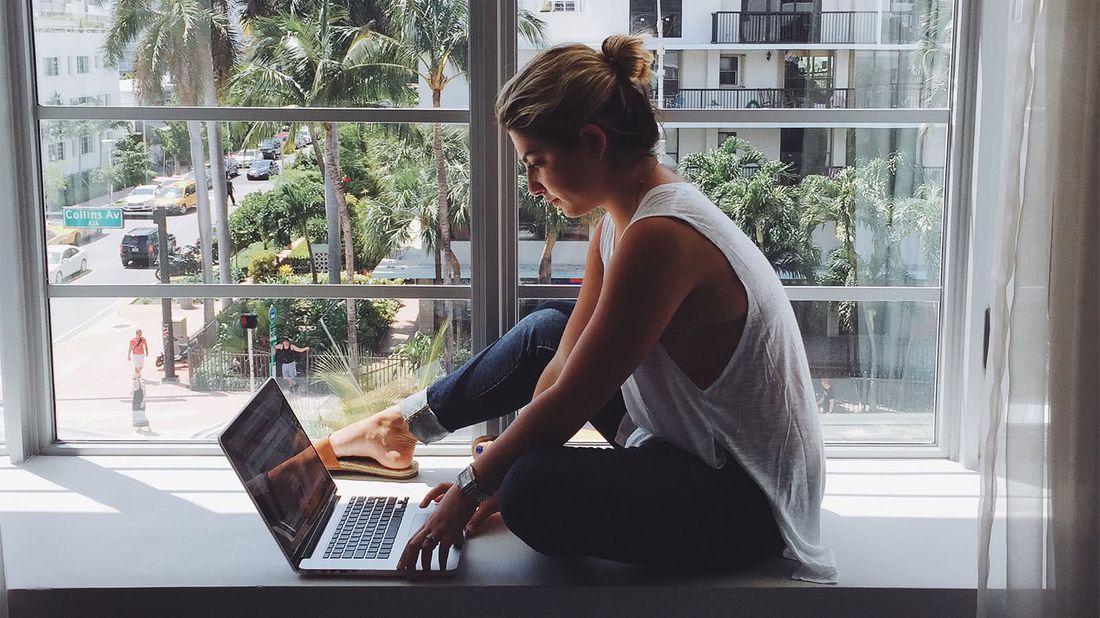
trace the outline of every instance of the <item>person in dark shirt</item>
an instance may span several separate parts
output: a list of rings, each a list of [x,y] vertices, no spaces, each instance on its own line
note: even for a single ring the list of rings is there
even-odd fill
[[[281,375],[287,382],[289,391],[297,391],[297,357],[298,353],[309,351],[309,347],[299,347],[291,343],[288,338],[284,338],[275,349],[275,364],[280,371]]]

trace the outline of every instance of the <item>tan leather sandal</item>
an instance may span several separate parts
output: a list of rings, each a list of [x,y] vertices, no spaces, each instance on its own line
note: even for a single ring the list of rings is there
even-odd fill
[[[417,476],[419,469],[418,463],[414,461],[407,467],[399,469],[388,468],[372,458],[360,456],[337,457],[330,443],[330,438],[327,436],[313,442],[314,447],[328,471],[335,474],[375,477],[391,480],[407,480]]]

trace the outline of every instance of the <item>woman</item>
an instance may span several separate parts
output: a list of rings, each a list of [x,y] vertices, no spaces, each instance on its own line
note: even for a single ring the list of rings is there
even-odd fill
[[[145,358],[148,354],[148,345],[147,340],[143,337],[143,333],[141,329],[137,329],[134,337],[129,342],[127,359],[132,362],[135,377],[140,380]]]
[[[798,579],[835,582],[833,553],[819,544],[819,515],[824,483],[824,457],[815,399],[800,334],[784,290],[766,258],[720,210],[652,156],[659,130],[649,101],[652,55],[634,37],[614,36],[603,42],[602,53],[581,45],[558,46],[541,52],[504,87],[497,101],[497,119],[507,130],[528,173],[529,191],[575,218],[602,207],[608,210],[590,245],[577,304],[545,304],[457,371],[401,404],[322,439],[317,448],[330,467],[348,455],[370,456],[392,469],[410,465],[416,439],[429,443],[454,430],[526,406],[516,420],[452,483],[439,484],[425,499],[439,502],[438,508],[405,548],[398,568],[427,568],[434,551],[444,563],[451,547],[462,546],[465,532],[498,508],[509,529],[537,551],[554,555],[582,555],[640,564],[680,568],[744,567],[781,553],[799,561]],[[570,448],[562,445],[589,420],[615,449]]]
[[[275,362],[281,373],[281,375],[287,382],[289,391],[297,391],[297,354],[308,351],[309,347],[299,347],[291,343],[288,338],[284,338],[275,349]]]

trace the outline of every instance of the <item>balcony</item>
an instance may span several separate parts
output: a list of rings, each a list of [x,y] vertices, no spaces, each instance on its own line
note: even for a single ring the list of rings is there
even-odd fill
[[[666,93],[663,101],[665,109],[705,109],[709,108],[732,109],[773,108],[845,108],[849,106],[853,90],[845,88],[745,88],[711,89],[683,88],[674,93]]]
[[[848,88],[813,87],[809,88],[734,88],[716,89],[684,88],[664,93],[663,109],[750,109],[754,108],[835,109],[853,108],[864,109],[918,109],[936,106],[940,97],[920,83],[891,83]]]
[[[716,12],[712,14],[712,44],[905,44],[917,42],[919,32],[917,14],[910,12],[890,12],[881,14],[875,11],[840,11],[834,12],[801,12],[793,13],[749,12]]]

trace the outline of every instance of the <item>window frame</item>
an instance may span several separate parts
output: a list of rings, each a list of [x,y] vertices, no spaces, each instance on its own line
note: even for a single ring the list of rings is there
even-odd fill
[[[481,349],[516,323],[518,302],[523,299],[576,298],[579,286],[522,284],[518,283],[515,155],[505,132],[495,126],[491,112],[495,92],[516,69],[516,0],[470,3],[470,110],[430,109],[317,109],[51,106],[38,104],[30,1],[5,3],[0,15],[17,26],[0,30],[0,49],[13,50],[17,60],[0,67],[0,77],[8,77],[13,91],[0,104],[0,112],[13,118],[14,138],[4,145],[13,164],[0,172],[16,179],[17,197],[0,206],[0,213],[12,215],[13,225],[0,231],[0,261],[21,256],[24,268],[0,270],[0,285],[11,292],[0,303],[9,319],[0,323],[0,336],[14,343],[1,349],[5,391],[4,417],[8,452],[16,463],[36,454],[218,454],[213,443],[55,442],[52,354],[49,324],[49,299],[88,296],[163,296],[157,285],[71,285],[52,287],[45,278],[40,120],[125,119],[134,120],[330,120],[342,122],[428,122],[467,123],[470,128],[472,202],[501,204],[498,209],[482,208],[473,214],[472,285],[452,286],[248,285],[249,297],[424,298],[471,301],[473,348]],[[674,125],[686,123],[719,127],[800,123],[806,126],[870,125],[884,123],[943,123],[949,128],[948,190],[941,284],[939,288],[787,288],[790,300],[934,300],[940,303],[940,352],[936,400],[937,415],[934,440],[930,445],[880,444],[828,445],[829,457],[955,457],[961,440],[977,439],[959,432],[962,400],[974,387],[951,379],[966,360],[960,343],[947,337],[967,328],[967,272],[971,153],[959,145],[972,143],[972,130],[953,130],[974,116],[972,95],[977,65],[977,37],[971,34],[971,8],[956,1],[954,9],[960,28],[954,48],[952,108],[900,110],[797,109],[663,110],[663,122]],[[172,296],[217,297],[239,293],[238,285],[172,285]],[[420,447],[421,454],[469,455],[467,446],[452,445]],[[487,432],[501,431],[511,419],[486,424]],[[34,209],[14,209],[15,203],[35,203]]]
[[[744,68],[744,55],[733,53],[721,53],[719,57],[718,76],[718,84],[719,88],[735,88],[742,87],[744,83],[743,66]],[[722,69],[722,62],[727,59],[733,59],[735,66],[732,70]],[[722,80],[725,75],[731,72],[734,74],[734,82],[725,84]]]

